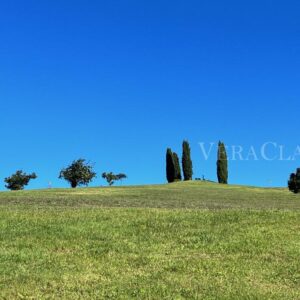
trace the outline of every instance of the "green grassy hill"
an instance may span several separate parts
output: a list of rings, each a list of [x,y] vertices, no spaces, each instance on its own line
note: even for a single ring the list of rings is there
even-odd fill
[[[106,188],[60,189],[0,193],[0,298],[7,299],[185,299],[300,299],[300,197],[289,192],[285,189],[270,189],[236,186],[223,186],[212,183],[189,182],[166,185]]]
[[[123,207],[180,209],[184,208],[193,209],[252,209],[256,210],[265,209],[269,209],[300,210],[300,204],[299,197],[288,191],[288,189],[278,188],[262,188],[242,186],[226,185],[197,181],[190,182],[181,182],[165,185],[130,186],[120,187],[83,188],[75,189],[54,189],[13,192],[0,192],[0,205],[6,206],[39,207],[45,207],[50,208],[58,206],[74,207]]]

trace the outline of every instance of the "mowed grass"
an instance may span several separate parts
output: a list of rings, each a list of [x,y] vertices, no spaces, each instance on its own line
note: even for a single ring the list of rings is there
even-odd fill
[[[0,298],[5,299],[281,299],[300,299],[300,198],[283,189],[267,189],[233,186],[226,187],[208,183],[192,182],[158,186],[32,191],[0,193]]]
[[[188,209],[268,209],[300,210],[300,205],[299,196],[294,194],[283,188],[274,189],[229,185],[227,186],[214,183],[191,181],[193,182],[182,182],[165,185],[131,186],[127,187],[109,187],[89,188],[67,189],[54,189],[30,191],[10,192],[0,192],[0,206],[35,207],[102,207],[143,208]]]

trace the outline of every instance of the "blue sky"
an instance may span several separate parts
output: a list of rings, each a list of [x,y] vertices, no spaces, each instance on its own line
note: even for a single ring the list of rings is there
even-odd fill
[[[228,145],[242,145],[247,150],[253,145],[258,152],[264,142],[272,141],[285,146],[287,156],[294,153],[299,142],[298,131],[300,83],[300,1],[108,1],[10,1],[0,3],[0,87],[2,143],[0,149],[0,177],[4,178],[20,168],[27,172],[36,171],[39,176],[28,188],[45,188],[51,180],[53,187],[68,186],[57,178],[59,170],[76,158],[83,157],[95,163],[95,169],[99,174],[105,171],[125,172],[128,176],[127,184],[165,183],[165,151],[168,146],[180,154],[182,139],[188,139],[191,144],[195,176],[216,179],[216,147],[206,162],[203,156],[198,142],[217,142],[220,138]],[[300,166],[300,154],[292,161],[268,161],[261,159],[254,161],[230,161],[230,183],[266,186],[285,186],[290,172]],[[105,185],[100,175],[91,185]],[[0,188],[4,189],[2,178]]]

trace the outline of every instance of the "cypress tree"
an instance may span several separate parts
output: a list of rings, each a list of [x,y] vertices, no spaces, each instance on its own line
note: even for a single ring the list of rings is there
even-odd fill
[[[295,193],[299,193],[300,189],[300,168],[298,168],[296,172],[297,173],[292,173],[288,182],[288,186],[289,190]]]
[[[166,175],[168,183],[174,182],[175,180],[175,166],[173,156],[172,150],[169,148],[167,149],[166,158]]]
[[[174,151],[173,155],[173,159],[175,168],[175,181],[181,181],[182,179],[180,164],[178,155]]]
[[[218,182],[222,184],[227,184],[228,182],[228,162],[226,150],[224,143],[223,143],[220,141],[218,145],[218,151],[217,168],[217,172]]]
[[[190,180],[192,180],[193,172],[193,167],[191,157],[191,153],[190,146],[188,142],[189,141],[183,141],[182,147],[183,151],[182,160],[182,164],[184,179],[185,181]]]

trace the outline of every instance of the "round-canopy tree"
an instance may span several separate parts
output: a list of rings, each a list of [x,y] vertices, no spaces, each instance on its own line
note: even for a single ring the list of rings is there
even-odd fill
[[[87,163],[85,159],[79,159],[74,161],[73,161],[71,165],[70,165],[66,168],[62,169],[59,176],[60,179],[64,179],[69,182],[72,188],[76,188],[78,186],[84,185],[88,185],[93,179],[96,175],[97,174],[93,171],[93,167],[91,164]]]
[[[4,181],[8,184],[4,186],[7,187],[5,188],[12,190],[23,190],[24,188],[24,186],[28,185],[29,181],[32,179],[36,179],[37,177],[37,175],[35,173],[29,174],[24,173],[22,170],[19,170],[14,174],[9,177],[5,178],[5,180]]]

